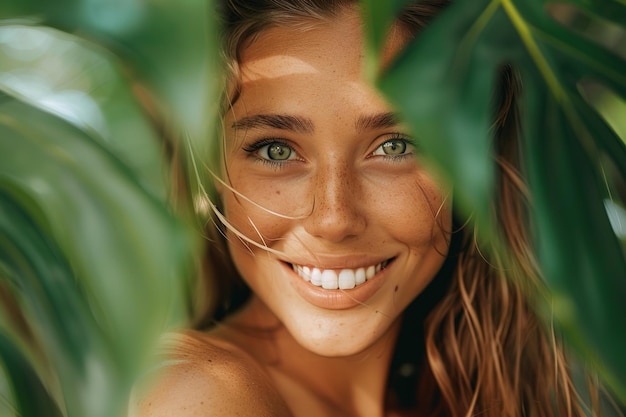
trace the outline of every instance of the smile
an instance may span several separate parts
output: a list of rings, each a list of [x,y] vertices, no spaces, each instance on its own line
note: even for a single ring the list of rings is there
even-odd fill
[[[303,279],[315,286],[330,290],[343,289],[352,289],[364,283],[373,277],[388,265],[391,261],[391,259],[377,264],[355,269],[342,269],[338,270],[332,269],[322,269],[315,267],[311,267],[291,264],[292,269]]]

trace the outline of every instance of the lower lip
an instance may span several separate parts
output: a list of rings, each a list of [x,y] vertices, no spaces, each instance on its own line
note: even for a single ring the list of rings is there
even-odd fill
[[[349,309],[360,305],[364,305],[381,287],[385,281],[383,277],[391,263],[386,268],[382,269],[373,277],[362,284],[352,289],[343,290],[339,289],[335,290],[328,290],[321,287],[315,286],[306,281],[301,277],[286,263],[285,266],[291,274],[294,279],[292,281],[293,286],[299,295],[310,304],[320,308],[332,310],[340,310]]]

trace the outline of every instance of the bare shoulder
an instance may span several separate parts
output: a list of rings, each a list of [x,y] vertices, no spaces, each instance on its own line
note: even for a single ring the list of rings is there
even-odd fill
[[[291,416],[286,405],[274,387],[272,380],[257,362],[241,349],[231,343],[220,340],[199,332],[188,331],[171,335],[166,342],[166,358],[161,365],[148,379],[148,384],[142,384],[131,404],[130,417],[159,417],[260,416],[287,417]]]

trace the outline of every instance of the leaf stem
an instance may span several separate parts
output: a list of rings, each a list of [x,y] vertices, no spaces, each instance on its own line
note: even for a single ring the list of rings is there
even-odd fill
[[[508,14],[513,24],[517,30],[528,51],[538,68],[545,78],[547,84],[558,102],[567,108],[567,93],[563,90],[555,74],[546,60],[543,56],[538,45],[535,41],[527,24],[511,0],[499,0],[506,13]]]

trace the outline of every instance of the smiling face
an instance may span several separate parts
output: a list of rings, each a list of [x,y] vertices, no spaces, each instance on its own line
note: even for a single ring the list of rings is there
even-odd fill
[[[231,229],[228,233],[229,248],[236,266],[256,296],[267,308],[264,313],[281,321],[299,344],[316,353],[329,356],[350,355],[367,349],[394,327],[405,308],[429,283],[442,265],[448,246],[451,216],[440,186],[419,161],[418,146],[394,115],[389,106],[362,78],[362,32],[357,12],[348,11],[307,31],[280,27],[265,30],[242,52],[240,95],[225,118],[226,146],[226,177],[239,196],[224,187],[221,192],[226,217],[234,228],[256,242],[269,247],[270,251],[242,242]],[[402,46],[401,36],[389,39],[386,55],[391,56]]]

